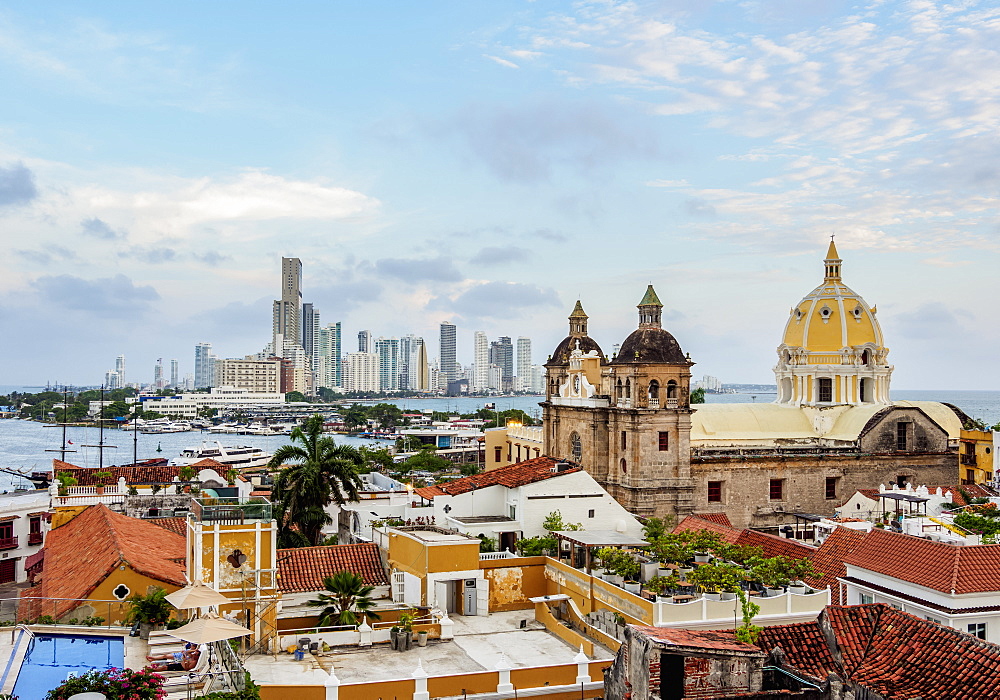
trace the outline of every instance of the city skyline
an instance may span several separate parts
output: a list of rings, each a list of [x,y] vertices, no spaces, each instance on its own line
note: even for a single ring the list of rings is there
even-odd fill
[[[219,358],[260,350],[274,295],[274,269],[289,255],[305,261],[307,300],[348,334],[365,327],[388,338],[414,334],[432,343],[445,319],[457,325],[458,362],[471,363],[472,333],[532,338],[536,360],[543,360],[565,334],[567,314],[581,298],[597,342],[609,350],[634,328],[634,307],[650,282],[664,301],[664,323],[703,373],[741,382],[769,382],[787,311],[820,282],[828,236],[836,232],[846,283],[879,308],[897,388],[1000,388],[992,349],[1000,340],[998,263],[1000,114],[1000,9],[985,1],[826,3],[638,2],[448,3],[343,6],[301,1],[284,7],[280,17],[253,5],[234,15],[222,6],[184,2],[162,7],[55,1],[0,9],[0,77],[16,99],[0,115],[0,228],[9,253],[0,264],[0,327],[7,338],[33,339],[0,347],[4,384],[91,383],[122,353],[134,369],[181,357],[183,375],[193,344],[210,341]]]

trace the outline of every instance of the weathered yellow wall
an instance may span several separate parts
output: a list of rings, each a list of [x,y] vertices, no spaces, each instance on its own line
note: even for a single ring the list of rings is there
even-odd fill
[[[112,591],[120,584],[124,584],[130,589],[131,593],[145,595],[149,592],[151,587],[161,587],[168,593],[178,590],[179,586],[159,581],[134,571],[131,567],[125,565],[124,570],[116,568],[89,594],[88,601],[114,601],[115,597]],[[94,602],[88,606],[94,609],[92,615],[106,618],[109,621],[118,621],[122,624],[131,607],[126,602],[118,603]],[[79,607],[64,617],[67,619],[75,617],[80,618],[88,616],[88,612]],[[80,605],[88,605],[82,601]]]
[[[260,694],[261,700],[288,700],[288,698],[294,698],[297,700],[325,700],[326,692],[324,686],[308,685],[262,685],[260,688]],[[346,699],[346,696],[341,693],[341,697]]]
[[[428,561],[424,543],[396,532],[389,532],[388,562],[391,568],[402,570],[424,579],[428,571]]]
[[[52,516],[51,528],[55,529],[68,522],[85,510],[88,506],[64,506],[57,507]]]
[[[523,557],[515,559],[481,561],[480,566],[489,582],[489,608],[490,612],[526,609],[533,609],[534,605],[528,598],[546,595],[544,557]]]
[[[983,483],[992,480],[993,460],[993,433],[988,431],[968,430],[962,429],[960,433],[959,462],[959,471],[957,484],[967,483],[969,470],[974,473],[974,483]],[[975,465],[968,464],[965,458],[966,444],[971,442],[975,444]]]
[[[436,544],[429,547],[429,573],[475,570],[479,568],[479,556],[480,544],[478,540],[471,540],[467,542],[442,544]]]

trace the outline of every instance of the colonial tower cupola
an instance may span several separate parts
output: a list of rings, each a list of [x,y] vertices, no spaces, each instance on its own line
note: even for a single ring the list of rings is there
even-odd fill
[[[588,332],[587,328],[588,316],[584,311],[580,300],[577,300],[575,307],[569,317],[569,328],[571,336],[587,336]]]
[[[654,328],[661,328],[662,305],[651,284],[648,286],[644,296],[637,307],[639,311],[639,329]]]
[[[876,308],[868,305],[863,298],[845,285],[841,278],[842,261],[832,239],[824,263],[824,281],[790,310],[783,340],[777,349],[778,363],[774,368],[778,390],[777,403],[804,406],[824,406],[848,404],[889,404],[889,382],[893,368],[887,362],[888,349],[884,344],[883,334],[876,318]]]

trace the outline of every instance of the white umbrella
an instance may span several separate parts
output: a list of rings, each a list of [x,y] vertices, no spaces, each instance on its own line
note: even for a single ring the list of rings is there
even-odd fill
[[[222,605],[232,602],[231,599],[199,581],[185,587],[165,596],[166,600],[179,609],[188,609]]]
[[[222,618],[212,612],[205,616],[197,619],[177,629],[164,631],[169,635],[199,645],[248,635],[252,634],[251,630]]]

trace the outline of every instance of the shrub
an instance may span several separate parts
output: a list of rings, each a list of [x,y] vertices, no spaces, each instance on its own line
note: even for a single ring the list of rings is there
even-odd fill
[[[91,671],[79,676],[69,678],[46,694],[45,700],[65,700],[79,693],[92,692],[101,693],[109,700],[160,700],[167,695],[162,688],[164,677],[150,669],[134,670],[113,668],[101,671]]]

